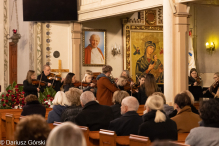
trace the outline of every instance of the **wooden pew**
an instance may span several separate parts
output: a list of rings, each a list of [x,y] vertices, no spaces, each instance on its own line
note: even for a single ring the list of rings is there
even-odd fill
[[[185,143],[175,142],[171,141],[170,143],[178,144],[180,146],[189,146],[191,145],[183,144]]]
[[[100,129],[99,134],[99,139],[100,137],[99,144],[101,146],[116,146],[116,135],[114,131],[104,130],[105,129]]]
[[[5,115],[6,119],[6,140],[12,140],[10,141],[14,140],[15,125],[14,120],[14,115],[12,114],[7,114]]]
[[[150,146],[151,143],[148,137],[136,135],[132,135],[132,133],[129,138],[130,142],[130,146]]]
[[[144,109],[144,105],[139,105],[139,108],[137,112],[139,115],[140,116],[144,115],[143,114]]]
[[[189,133],[178,133],[178,138],[177,142],[184,143],[185,143],[185,140]]]
[[[6,140],[6,119],[5,114],[8,113],[13,114],[14,116],[14,118],[15,126],[17,122],[18,124],[21,114],[21,112],[24,110],[20,109],[0,109],[0,139],[2,140]],[[49,111],[53,110],[51,109],[53,108],[46,108],[46,113],[45,118],[47,121]]]

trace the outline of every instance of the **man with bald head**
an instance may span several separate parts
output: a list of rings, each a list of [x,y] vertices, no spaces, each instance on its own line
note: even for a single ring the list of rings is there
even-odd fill
[[[137,111],[139,107],[139,103],[137,99],[135,97],[129,96],[122,100],[121,107],[121,112],[122,116],[110,122],[109,128],[108,129],[116,132],[117,136],[130,136],[128,135],[133,134],[137,135],[139,127],[143,122],[142,118],[137,114]]]
[[[96,34],[92,34],[90,37],[89,42],[90,40],[90,43],[85,49],[84,63],[87,64],[104,64],[104,56],[100,48],[98,48],[99,43],[100,41],[100,37]]]
[[[75,121],[77,125],[82,126],[86,126],[88,127],[90,131],[98,131],[101,129],[107,129],[111,120],[113,120],[113,112],[110,106],[100,105],[99,102],[98,104],[94,95],[91,91],[86,91],[82,93],[80,97],[81,104],[83,108],[81,112],[76,116]]]

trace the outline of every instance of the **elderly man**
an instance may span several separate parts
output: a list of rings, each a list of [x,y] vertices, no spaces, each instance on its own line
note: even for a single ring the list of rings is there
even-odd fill
[[[91,91],[86,91],[82,93],[80,97],[82,107],[83,107],[82,111],[76,116],[75,120],[76,124],[82,126],[86,126],[88,127],[90,131],[98,131],[101,129],[107,129],[111,120],[113,120],[113,113],[111,108],[107,106],[101,105],[100,104],[96,102],[96,99]]]
[[[96,34],[92,34],[90,37],[89,42],[90,40],[90,44],[85,48],[85,54],[84,59],[85,57],[85,62],[83,63],[88,64],[104,64],[104,56],[100,48],[98,48],[98,45],[100,41],[100,37]]]
[[[135,97],[129,96],[122,100],[121,108],[121,112],[122,116],[121,117],[114,120],[110,122],[109,128],[108,129],[116,132],[117,136],[130,136],[128,135],[133,134],[137,135],[138,133],[139,125],[141,125],[143,121],[141,117],[138,115],[136,111],[137,111],[139,107],[139,103],[137,99]]]

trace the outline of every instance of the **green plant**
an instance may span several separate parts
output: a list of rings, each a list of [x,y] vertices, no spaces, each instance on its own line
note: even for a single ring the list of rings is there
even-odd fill
[[[47,87],[45,88],[43,93],[41,92],[40,91],[40,95],[38,99],[40,103],[41,103],[47,108],[51,106],[45,101],[48,101],[49,100],[52,106],[52,102],[56,93],[56,91],[51,87]]]

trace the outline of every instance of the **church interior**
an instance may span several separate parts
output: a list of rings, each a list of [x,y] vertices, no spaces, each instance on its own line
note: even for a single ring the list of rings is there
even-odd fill
[[[49,113],[52,109],[56,96],[69,96],[66,91],[79,92],[70,88],[66,90],[62,84],[66,85],[68,75],[72,72],[76,80],[81,87],[89,70],[95,77],[95,92],[94,96],[101,106],[102,99],[97,96],[105,96],[109,91],[110,102],[117,91],[112,88],[108,91],[99,92],[107,82],[101,80],[103,74],[108,77],[103,70],[106,65],[111,67],[109,76],[117,81],[121,78],[123,72],[127,70],[127,82],[131,79],[129,89],[130,102],[135,103],[132,84],[138,84],[139,89],[136,94],[140,94],[141,82],[141,76],[145,73],[145,87],[148,74],[152,74],[156,82],[156,86],[163,95],[165,100],[164,104],[173,107],[176,112],[174,117],[167,117],[176,123],[177,127],[178,139],[172,138],[172,145],[210,146],[219,145],[219,138],[213,139],[215,143],[206,140],[201,144],[192,139],[193,130],[184,131],[178,127],[177,116],[182,110],[177,101],[185,91],[189,91],[193,98],[190,104],[197,109],[197,117],[192,117],[194,121],[185,121],[192,125],[196,119],[205,121],[204,116],[199,116],[200,112],[204,112],[204,102],[213,102],[209,99],[219,98],[219,71],[217,67],[219,51],[219,21],[216,16],[219,11],[219,0],[213,0],[63,0],[32,2],[35,0],[0,0],[0,92],[1,96],[0,101],[0,143],[9,140],[19,140],[19,131],[14,127],[19,126],[19,121],[23,120],[22,109],[27,94],[20,92],[16,94],[20,86],[24,87],[24,80],[28,80],[27,73],[30,69],[34,71],[39,85],[36,89],[40,102],[48,101],[43,104],[51,107],[45,109],[44,117],[47,121]],[[83,138],[73,132],[72,145],[91,146],[115,145],[156,145],[152,137],[145,135],[146,131],[160,131],[155,129],[142,131],[134,135],[120,137],[112,123],[120,122],[114,120],[110,122],[111,129],[92,130],[77,123],[85,123],[78,114],[74,122],[81,127],[65,125],[61,121],[51,122],[48,128],[56,128],[61,125],[74,131],[81,129]],[[43,95],[47,89],[40,89],[43,73],[49,66],[50,72],[62,78],[58,81],[63,82],[53,95]],[[145,93],[148,97],[142,104],[137,97],[139,107],[136,112],[144,119],[145,111],[152,110],[149,104],[151,95]],[[57,142],[56,132],[52,130],[47,139],[42,145],[67,145],[68,140],[64,143]],[[9,97],[15,97],[9,92],[15,92],[16,97],[24,97],[15,105],[10,101],[13,106],[8,108],[3,108]],[[82,109],[81,115],[86,106],[81,98],[91,95],[79,88],[82,92],[80,97]],[[191,74],[194,70],[197,76],[194,80]],[[42,122],[39,117],[32,117],[35,121]],[[60,126],[60,138],[65,135]],[[158,145],[169,145],[164,141],[163,143],[158,141]],[[218,123],[214,131],[219,134]],[[212,104],[212,108],[216,106],[217,99]],[[54,97],[50,102],[47,97]],[[126,90],[120,88],[117,83],[118,90]],[[104,100],[103,105],[109,105]],[[48,87],[50,84],[45,81]],[[74,4],[70,6],[66,3]],[[97,42],[92,42],[95,38]],[[207,132],[212,132],[207,128]],[[150,102],[159,102],[154,100]]]

